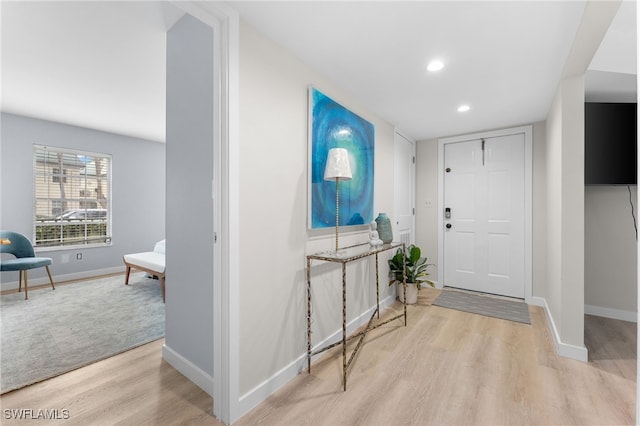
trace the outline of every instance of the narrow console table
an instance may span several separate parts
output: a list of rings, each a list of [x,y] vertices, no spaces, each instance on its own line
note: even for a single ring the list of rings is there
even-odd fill
[[[378,253],[402,247],[402,252],[405,253],[405,243],[392,243],[372,248],[368,243],[341,248],[338,252],[334,251],[321,252],[307,256],[307,353],[308,373],[311,373],[311,360],[312,356],[323,352],[338,345],[342,344],[343,369],[343,390],[347,390],[347,372],[365,337],[368,332],[385,324],[400,318],[404,318],[404,325],[407,326],[407,306],[403,303],[403,313],[372,326],[373,319],[376,315],[380,319],[379,304],[379,288]],[[311,263],[314,260],[328,262],[342,263],[342,339],[336,342],[320,348],[313,348],[311,337]],[[376,285],[376,307],[364,331],[348,336],[346,329],[347,316],[346,309],[347,304],[346,295],[347,284],[346,279],[346,267],[348,263],[364,258],[375,255]],[[360,336],[360,338],[348,361],[346,351],[347,342]],[[403,274],[403,289],[406,302],[406,274]]]

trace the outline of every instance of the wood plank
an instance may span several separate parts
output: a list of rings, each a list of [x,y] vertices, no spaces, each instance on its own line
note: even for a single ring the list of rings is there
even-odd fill
[[[586,316],[585,340],[590,352],[590,362],[584,363],[559,357],[555,352],[543,309],[530,306],[532,326],[431,306],[439,290],[425,289],[420,292],[418,304],[409,307],[409,327],[396,320],[369,333],[349,375],[349,390],[342,392],[342,361],[340,347],[330,350],[313,364],[312,374],[303,372],[236,423],[240,425],[383,425],[418,424],[422,425],[479,424],[505,425],[576,424],[635,424],[636,324]],[[161,359],[162,339],[131,351],[29,387],[3,395],[0,399],[3,410],[2,424],[43,424],[42,420],[12,420],[5,417],[5,409],[67,409],[71,419],[59,423],[74,425],[110,424],[199,425],[221,425],[212,416],[212,399]],[[382,319],[398,314],[402,307],[398,304],[383,312]]]

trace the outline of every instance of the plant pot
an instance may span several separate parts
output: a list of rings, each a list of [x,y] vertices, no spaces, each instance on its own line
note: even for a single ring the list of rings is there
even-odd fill
[[[416,304],[417,302],[418,291],[417,284],[413,283],[406,283],[406,304]],[[404,303],[403,283],[397,283],[397,289],[398,295],[400,302]]]

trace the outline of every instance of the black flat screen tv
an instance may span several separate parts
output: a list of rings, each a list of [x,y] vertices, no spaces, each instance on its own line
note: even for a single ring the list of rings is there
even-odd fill
[[[585,107],[585,185],[624,185],[637,184],[637,103],[602,103],[586,102]]]

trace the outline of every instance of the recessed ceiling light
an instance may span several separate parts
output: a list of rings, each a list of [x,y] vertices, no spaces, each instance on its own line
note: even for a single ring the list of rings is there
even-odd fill
[[[434,60],[430,62],[427,67],[428,71],[435,72],[441,70],[444,66],[443,62],[439,60]]]
[[[470,106],[468,105],[462,105],[458,107],[457,111],[460,112],[466,112],[470,110]]]

